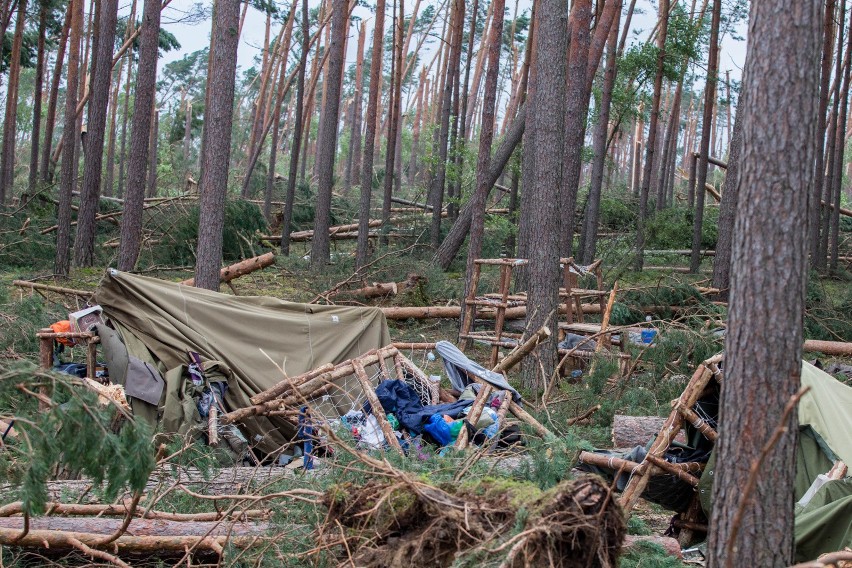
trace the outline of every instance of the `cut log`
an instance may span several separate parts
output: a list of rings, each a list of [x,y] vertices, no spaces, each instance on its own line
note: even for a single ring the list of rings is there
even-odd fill
[[[618,448],[632,448],[636,446],[644,446],[656,437],[665,422],[665,418],[650,416],[635,416],[615,415],[613,421],[612,435],[613,447]],[[682,431],[675,437],[678,442],[687,442]]]
[[[231,518],[239,520],[252,519],[268,519],[271,513],[269,510],[256,509],[241,511],[235,511],[232,515],[224,512],[181,513],[147,510],[141,507],[135,507],[134,516],[151,520],[156,519],[180,522],[190,521],[209,522]],[[128,500],[121,504],[74,504],[51,502],[45,503],[46,516],[92,516],[123,517],[127,515],[132,500]],[[23,514],[23,503],[19,501],[0,507],[0,518]]]
[[[852,342],[825,341],[819,340],[806,340],[804,344],[804,351],[809,352],[819,352],[827,355],[840,356],[852,356]]]
[[[145,494],[162,489],[162,484],[176,482],[195,491],[202,492],[206,495],[217,495],[230,494],[236,491],[244,491],[251,486],[262,486],[284,478],[288,473],[281,468],[269,467],[227,467],[216,470],[212,478],[207,472],[194,468],[180,469],[173,471],[167,468],[157,468],[151,475],[144,490]],[[76,480],[47,481],[47,498],[52,501],[69,500],[78,500],[82,503],[97,503],[98,491],[92,491],[92,480],[87,478]],[[0,486],[0,495],[10,495],[15,488],[3,482]]]
[[[347,224],[329,227],[329,236],[333,238],[338,235],[343,234],[347,234],[353,231],[357,231],[359,227],[358,223]],[[290,240],[294,242],[308,241],[312,239],[314,234],[314,230],[306,230],[302,231],[290,232]],[[280,242],[282,236],[278,235],[261,235],[259,239],[274,242]],[[368,228],[375,228],[382,225],[382,220],[370,220],[368,224]]]
[[[418,287],[420,283],[425,278],[415,273],[409,273],[405,281],[400,282],[374,283],[370,286],[366,286],[362,288],[342,293],[363,297],[366,299],[388,296],[396,296],[400,291],[410,290]]]
[[[263,255],[244,260],[221,269],[220,272],[220,282],[229,282],[239,277],[275,264],[275,258],[274,253],[270,252]],[[194,286],[194,278],[180,282],[181,285]]]
[[[131,523],[132,536],[125,533],[110,543],[111,550],[116,554],[131,553],[183,553],[188,550],[211,551],[221,555],[226,545],[242,548],[250,547],[264,538],[264,532],[269,529],[267,523],[251,524],[241,529],[235,524],[218,522],[212,523],[202,523],[203,527],[194,528],[198,535],[189,535],[182,533],[147,536],[141,536],[136,533],[135,523]],[[0,528],[0,545],[60,550],[75,549],[80,550],[92,556],[99,556],[113,564],[128,566],[114,555],[96,549],[122,525],[122,520],[97,519],[103,528],[97,533],[80,531],[90,526],[81,524],[79,519],[64,519],[70,525],[67,530],[43,529],[43,521],[54,521],[63,519],[31,519],[29,532],[22,533],[23,518],[8,519],[0,519],[3,523],[14,522],[14,528]],[[198,523],[177,523],[180,528],[187,529],[184,525]],[[167,521],[147,521],[151,523],[163,524]],[[205,534],[212,530],[215,534]]]
[[[626,535],[622,550],[627,550],[643,543],[651,543],[661,547],[670,555],[679,559],[683,558],[679,542],[675,539],[670,537],[650,536],[646,536]]]
[[[431,205],[423,204],[413,201],[397,197],[391,197],[391,202],[406,205],[420,209],[431,211],[434,209]]]
[[[461,308],[457,306],[428,306],[424,307],[391,307],[381,308],[386,318],[394,320],[417,319],[458,319],[461,315]],[[509,307],[505,311],[505,319],[525,319],[527,310],[525,306]],[[477,311],[477,319],[495,319],[497,315],[497,310],[480,307]],[[583,313],[593,314],[602,312],[599,304],[582,304]],[[563,304],[560,308],[560,314],[565,314],[565,308]]]
[[[160,519],[149,519],[133,518],[126,532],[137,537],[179,537],[224,536],[228,535],[239,536],[263,534],[269,527],[266,523],[203,521],[172,521]],[[79,517],[70,518],[62,517],[39,517],[30,519],[30,531],[57,531],[83,533],[94,535],[112,535],[123,525],[123,519],[96,517],[89,518]],[[23,526],[23,517],[0,517],[0,536],[7,531],[13,534],[16,529],[19,533]]]

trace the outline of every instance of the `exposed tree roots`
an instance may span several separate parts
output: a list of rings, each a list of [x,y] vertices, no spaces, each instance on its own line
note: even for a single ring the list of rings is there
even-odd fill
[[[627,530],[621,509],[613,500],[609,488],[593,476],[563,483],[545,493],[526,483],[486,480],[454,487],[438,488],[408,479],[371,482],[359,487],[349,484],[334,487],[326,493],[324,503],[328,510],[326,522],[320,530],[319,540],[339,555],[342,564],[372,567],[448,566],[460,555],[482,555],[502,557],[505,568],[536,567],[614,567]]]

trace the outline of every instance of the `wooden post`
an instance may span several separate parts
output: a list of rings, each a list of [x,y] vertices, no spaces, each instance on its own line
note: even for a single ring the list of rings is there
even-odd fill
[[[501,341],[505,319],[505,315],[509,291],[512,268],[510,264],[505,264],[500,266],[500,293],[501,295],[500,302],[497,307],[497,314],[495,324],[495,339],[497,342]],[[495,343],[492,346],[490,362],[490,367],[496,365],[499,353],[499,345]]]
[[[519,419],[532,427],[543,437],[555,437],[555,435],[539,422],[519,405],[512,400],[510,400],[509,407],[509,411]]]
[[[208,445],[213,446],[217,446],[219,441],[218,436],[218,409],[215,404],[210,406],[208,417]]]
[[[483,410],[490,396],[493,389],[490,384],[480,383],[480,390],[476,397],[472,406],[467,415],[467,421],[475,428],[476,424],[479,420]],[[467,428],[465,427],[459,433],[455,445],[456,449],[463,450],[469,445],[469,437]]]
[[[39,338],[39,345],[40,351],[39,356],[40,366],[46,370],[50,370],[53,365],[53,338],[43,336]],[[39,393],[47,397],[51,396],[48,386],[39,386]],[[47,404],[40,400],[39,403],[39,412],[45,412],[49,409]],[[40,330],[39,334],[49,334],[54,332],[51,328],[44,328]]]
[[[463,352],[470,348],[471,340],[466,336],[471,332],[476,314],[476,294],[481,273],[481,264],[475,261],[474,270],[471,281],[469,292],[465,300],[464,313],[464,318],[462,322],[460,348]]]
[[[713,428],[690,408],[683,407],[679,402],[675,406],[675,410],[680,413],[682,417],[700,432],[709,440],[715,443],[718,437],[718,432]]]
[[[97,348],[98,338],[91,338],[86,340],[86,355],[87,377],[92,380],[96,380],[97,364]]]
[[[371,384],[363,365],[360,360],[354,359],[352,363],[356,377],[361,385],[365,395],[371,406],[371,412],[376,418],[382,431],[390,446],[394,448],[398,453],[402,454],[402,449],[397,439]]]

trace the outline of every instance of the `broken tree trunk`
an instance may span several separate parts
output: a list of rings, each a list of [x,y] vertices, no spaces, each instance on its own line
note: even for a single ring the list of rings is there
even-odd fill
[[[415,273],[410,273],[405,281],[401,282],[393,282],[381,283],[375,282],[371,285],[358,289],[344,292],[347,294],[355,296],[360,296],[366,299],[389,296],[395,296],[401,291],[412,289],[417,287],[422,277]]]
[[[269,266],[275,263],[275,258],[274,253],[270,252],[263,255],[244,260],[229,266],[225,267],[220,270],[220,282],[229,282],[242,276]],[[180,282],[181,285],[194,286],[195,279],[193,278]]]

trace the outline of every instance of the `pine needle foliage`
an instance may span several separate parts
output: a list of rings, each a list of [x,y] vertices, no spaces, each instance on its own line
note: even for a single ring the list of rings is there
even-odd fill
[[[140,421],[127,419],[118,432],[112,431],[117,407],[98,403],[96,394],[87,389],[71,376],[41,371],[29,363],[0,371],[0,409],[14,409],[14,416],[4,415],[4,420],[14,419],[17,438],[8,438],[0,452],[0,474],[11,486],[10,493],[23,502],[23,510],[31,515],[43,513],[48,499],[47,482],[61,469],[91,478],[95,487],[102,487],[102,496],[107,502],[115,499],[121,490],[142,491],[155,464],[150,427]],[[37,401],[29,392],[36,392],[41,385],[52,388],[52,405],[47,411],[39,411]]]

